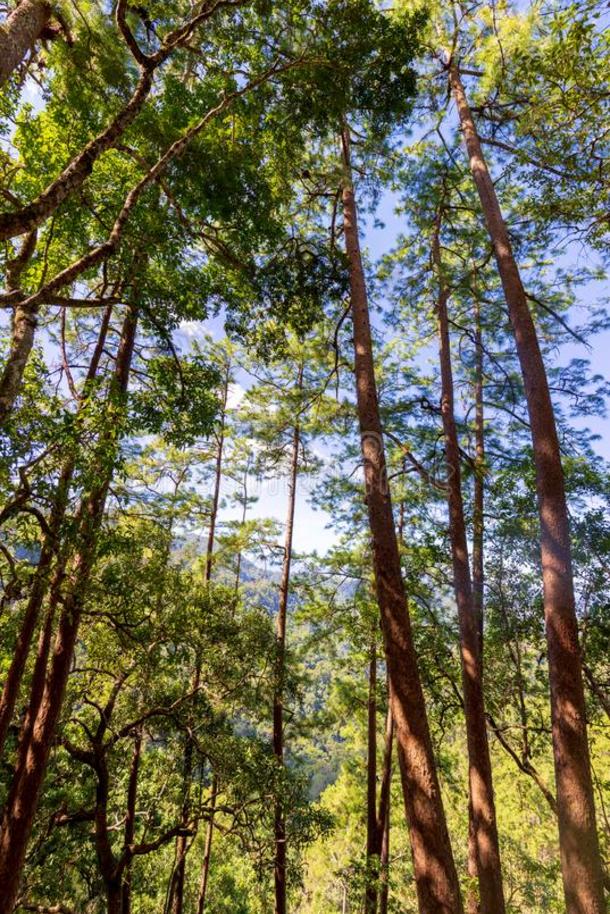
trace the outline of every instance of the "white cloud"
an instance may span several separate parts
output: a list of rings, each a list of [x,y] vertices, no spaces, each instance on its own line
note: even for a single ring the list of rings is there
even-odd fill
[[[237,408],[241,402],[246,392],[244,387],[237,382],[229,384],[227,403],[227,408],[232,409]]]

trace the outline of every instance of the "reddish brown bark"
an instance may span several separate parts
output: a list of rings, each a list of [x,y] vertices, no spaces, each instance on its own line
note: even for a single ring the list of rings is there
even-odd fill
[[[365,914],[376,914],[378,890],[380,843],[381,832],[379,828],[377,807],[377,655],[374,630],[371,646],[371,656],[369,666],[369,683],[367,707],[367,827],[366,848],[367,866],[366,879],[365,904]]]
[[[483,388],[483,350],[480,306],[475,287],[474,294],[475,329],[475,462],[472,536],[473,542],[472,567],[473,597],[474,608],[477,618],[479,633],[479,648],[482,654],[483,648],[484,614],[484,531],[485,467],[485,438]]]
[[[6,81],[23,60],[27,54],[42,37],[51,17],[51,4],[40,0],[22,0],[8,17],[5,23],[0,24],[0,86]]]
[[[49,520],[49,534],[45,536],[24,617],[0,700],[0,757],[2,756],[7,731],[11,721],[31,645],[32,639],[50,583],[53,560],[56,554],[62,525],[65,516],[68,500],[68,494],[74,468],[74,461],[70,456],[63,467]],[[40,676],[44,677],[51,634],[53,612],[48,615],[41,638],[33,679],[33,690]],[[97,342],[85,380],[85,385],[95,378],[102,349],[105,344],[112,307],[108,307],[104,315]],[[60,562],[52,578],[61,580],[65,566]],[[32,713],[33,705],[30,699],[28,713]],[[44,634],[48,628],[48,637]]]
[[[533,447],[540,521],[542,572],[550,686],[553,743],[559,824],[561,863],[567,914],[603,914],[605,907],[600,856],[587,736],[586,713],[574,593],[569,523],[559,441],[545,367],[523,284],[491,176],[483,152],[456,61],[450,60],[448,69],[451,87],[456,103],[471,170],[492,244],[515,338],[527,403]]]
[[[380,871],[379,894],[379,914],[387,914],[389,897],[389,866],[390,832],[391,787],[392,773],[392,756],[394,729],[392,716],[390,707],[388,706],[386,721],[383,762],[379,801],[378,821],[377,825],[380,838]]]
[[[76,642],[84,598],[95,554],[96,543],[112,473],[112,462],[107,459],[108,449],[117,446],[119,429],[114,423],[107,428],[101,445],[106,456],[105,468],[89,493],[84,497],[77,514],[78,548],[67,571],[65,585],[62,589],[62,607],[52,655],[40,702],[33,719],[29,738],[21,741],[18,761],[0,826],[0,911],[12,911],[18,892],[28,842],[49,755],[56,729]],[[127,387],[137,320],[134,309],[129,308],[123,326],[112,387],[113,394],[124,394]]]
[[[296,496],[301,440],[300,427],[298,421],[293,429],[288,482],[288,502],[284,544],[284,554],[279,592],[279,602],[276,620],[276,657],[275,680],[273,700],[273,751],[279,767],[284,766],[284,736],[283,717],[287,614],[290,589],[290,579]],[[278,798],[276,802],[274,820],[275,844],[274,883],[275,893],[275,914],[286,914],[286,896],[287,892],[286,869],[287,850],[286,839],[285,812],[282,801]],[[302,390],[303,370],[302,365],[299,370],[297,384],[298,390]]]
[[[3,752],[5,740],[19,694],[20,687],[29,653],[34,632],[38,623],[44,599],[49,588],[49,578],[56,549],[57,539],[64,516],[67,502],[68,479],[65,468],[58,486],[50,524],[50,536],[45,537],[26,609],[0,699],[0,758]]]
[[[505,907],[492,779],[492,773],[487,734],[483,688],[483,671],[480,644],[479,617],[475,608],[469,560],[461,480],[460,451],[454,409],[454,396],[449,327],[447,307],[449,294],[443,271],[440,241],[442,213],[439,209],[432,239],[432,260],[438,284],[437,311],[442,394],[441,409],[444,436],[450,535],[454,588],[459,622],[463,688],[469,767],[469,791],[472,822],[472,836],[476,850],[476,859],[481,911],[485,914],[503,914]]]
[[[480,304],[476,289],[476,276],[473,275],[473,288],[475,331],[475,375],[474,386],[475,408],[475,460],[472,536],[473,543],[472,564],[473,606],[477,620],[479,636],[479,651],[483,657],[484,605],[484,493],[485,455],[483,387],[483,352]],[[468,873],[471,883],[467,899],[467,914],[479,914],[480,910],[479,896],[475,887],[477,879],[477,851],[472,806],[469,799],[468,856]]]
[[[354,336],[356,392],[364,465],[367,505],[374,563],[377,598],[380,610],[390,688],[390,699],[400,756],[402,760],[403,791],[408,822],[420,911],[424,914],[462,914],[462,901],[441,797],[424,699],[413,641],[386,472],[385,456],[376,385],[366,284],[359,245],[356,204],[351,176],[349,133],[345,127],[342,136],[345,177],[342,195],[346,252],[348,263]]]

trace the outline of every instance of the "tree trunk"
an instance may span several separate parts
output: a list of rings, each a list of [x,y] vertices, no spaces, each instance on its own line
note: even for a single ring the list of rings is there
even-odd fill
[[[249,461],[248,461],[244,470],[242,487],[243,497],[243,501],[241,521],[242,529],[245,525],[247,517],[248,501],[248,483]],[[240,581],[241,575],[242,553],[241,547],[237,555],[235,578],[235,595],[237,599],[239,592]]]
[[[136,808],[137,791],[142,745],[142,728],[136,731],[134,738],[134,747],[128,785],[126,815],[124,829],[124,846],[127,850],[134,842],[135,830]],[[129,856],[123,872],[121,893],[122,899],[121,914],[130,914],[131,908],[132,862],[131,856]]]
[[[176,861],[171,879],[168,908],[170,914],[182,914],[184,898],[184,891],[186,868],[186,858],[188,851],[188,840],[187,835],[179,835],[176,840]],[[187,736],[183,761],[183,801],[181,817],[181,823],[185,828],[188,824],[191,810],[190,794],[193,777],[193,760],[194,748],[192,739]],[[193,693],[197,690],[200,684],[201,668],[201,661],[197,658],[196,667],[191,686]]]
[[[586,714],[574,594],[568,514],[559,443],[547,377],[534,323],[506,227],[456,62],[451,60],[448,67],[451,86],[456,102],[471,169],[494,250],[519,356],[531,428],[541,529],[541,556],[550,685],[553,744],[557,793],[561,863],[567,914],[602,914],[605,910],[602,882],[602,866],[598,839],[587,736]]]
[[[220,427],[217,445],[214,483],[206,552],[205,581],[209,583],[212,575],[216,525],[221,491],[226,411],[230,379],[230,362],[227,361],[224,384]],[[183,908],[186,865],[186,858],[188,851],[187,837],[182,835],[176,839],[176,863],[173,874],[169,908],[171,914],[182,914]],[[185,783],[185,805],[183,811],[183,825],[187,825],[190,812],[189,794],[192,775],[192,759],[193,749],[190,740],[185,749],[184,775]],[[202,871],[199,896],[199,903],[203,909],[207,887],[207,872],[204,880]],[[200,661],[197,665],[193,680],[193,691],[198,687],[201,673]],[[205,843],[210,843],[209,856],[211,856],[211,846],[213,835],[213,821],[210,821]],[[202,866],[206,867],[205,858]],[[207,867],[209,870],[209,858]]]
[[[11,332],[11,342],[6,364],[0,378],[0,425],[4,424],[12,413],[15,402],[21,391],[24,372],[32,349],[37,323],[37,307],[24,307],[17,304],[13,313]]]
[[[453,380],[447,307],[449,292],[444,278],[440,241],[442,209],[439,209],[432,237],[432,258],[438,284],[437,311],[442,394],[441,409],[445,446],[449,524],[455,597],[458,610],[462,672],[469,768],[469,791],[481,910],[482,914],[503,914],[505,908],[500,857],[484,702],[482,657],[480,649],[480,626],[474,603],[462,493],[459,443],[455,420]]]
[[[205,579],[208,583],[211,579],[216,525],[219,503],[222,478],[222,467],[225,431],[226,413],[230,379],[230,363],[227,361],[223,391],[222,409],[215,468],[215,476],[212,506],[207,545]]]
[[[201,876],[197,909],[197,914],[204,914],[206,900],[210,866],[215,812],[218,789],[218,781],[215,775],[212,781],[210,809],[210,816],[207,827]]]
[[[39,706],[34,717],[29,738],[21,742],[18,762],[0,825],[0,910],[10,912],[13,908],[18,892],[29,838],[48,759],[61,709],[77,636],[85,593],[94,559],[98,531],[102,520],[106,497],[112,474],[112,462],[107,459],[109,449],[116,450],[121,424],[113,423],[106,428],[100,447],[105,456],[105,470],[81,503],[77,517],[78,548],[69,568],[62,598],[62,608],[51,661]],[[112,387],[114,392],[124,394],[127,388],[137,320],[135,311],[130,307],[124,320]]]
[[[292,444],[288,485],[288,503],[284,547],[284,555],[279,594],[279,603],[276,621],[276,658],[275,681],[273,700],[273,750],[278,766],[283,768],[284,760],[283,706],[284,694],[286,631],[288,601],[289,597],[292,550],[300,445],[300,427],[297,421],[293,429]],[[286,841],[285,812],[282,799],[276,798],[274,822],[275,846],[274,883],[275,889],[275,914],[286,914],[286,896],[287,892],[286,875]],[[297,381],[298,389],[302,390],[303,369],[301,365]]]
[[[378,829],[381,836],[380,866],[379,914],[387,914],[389,895],[389,863],[391,792],[393,738],[394,728],[388,694],[388,709],[386,719],[386,724],[383,763],[379,802]]]
[[[480,304],[476,287],[476,273],[473,273],[473,282],[472,287],[474,306],[475,330],[475,372],[474,387],[475,409],[475,460],[472,538],[473,542],[472,563],[473,603],[478,626],[479,638],[479,651],[483,658],[484,614],[484,502],[485,470],[484,412],[483,393],[483,352]],[[468,914],[480,914],[479,896],[475,888],[477,880],[477,853],[472,805],[469,799],[468,848],[468,872],[472,888],[468,891],[467,904]]]
[[[67,492],[69,481],[65,468],[58,486],[49,526],[52,535],[46,537],[41,552],[27,606],[17,640],[14,647],[13,655],[0,700],[0,757],[2,756],[7,732],[10,725],[17,700],[23,675],[29,654],[34,633],[48,588],[51,569],[56,550],[57,539],[64,516],[67,503]]]
[[[377,687],[377,655],[374,629],[371,647],[371,656],[369,666],[369,684],[367,708],[368,723],[367,746],[367,828],[365,914],[376,914],[378,889],[380,846],[381,832],[378,825],[377,810],[377,699],[376,695]]]
[[[474,608],[479,631],[479,652],[483,655],[484,613],[484,531],[485,463],[485,441],[483,387],[483,350],[480,305],[475,288],[473,288],[474,296],[475,328],[475,465],[474,483],[473,526],[472,536],[473,540],[472,571],[473,595]]]
[[[49,22],[51,15],[51,4],[40,0],[22,0],[9,16],[4,24],[0,25],[0,86],[7,80],[40,38]]]
[[[74,468],[74,460],[69,456],[62,470],[49,520],[50,536],[45,537],[24,617],[0,700],[0,757],[2,757],[6,735],[12,718],[31,644],[32,639],[49,586],[53,559],[56,555],[59,538],[67,507],[69,490]],[[101,350],[105,344],[112,307],[111,305],[104,314],[95,350],[86,376],[85,385],[93,380],[97,372]],[[61,560],[53,578],[63,574],[63,566]],[[43,678],[47,659],[45,654],[41,672]],[[49,627],[47,643],[50,643],[51,631]],[[45,628],[50,625],[48,616]],[[33,704],[30,700],[30,712]],[[46,641],[43,636],[42,645]]]
[[[7,360],[0,377],[0,425],[4,424],[10,415],[21,390],[23,375],[33,344],[37,321],[37,307],[27,307],[17,303],[13,309],[11,323],[11,340]],[[36,249],[37,233],[35,229],[26,235],[16,256],[6,263],[6,284],[9,291],[18,293],[22,274]],[[0,68],[2,57],[0,50]]]
[[[398,745],[403,759],[403,790],[409,827],[419,905],[422,914],[462,914],[462,901],[439,786],[424,699],[413,642],[386,471],[385,457],[375,377],[367,293],[359,245],[356,202],[351,178],[349,132],[345,126],[342,136],[345,177],[342,195],[346,251],[349,272],[354,339],[357,402],[364,466],[367,504],[374,562],[377,597],[379,605],[390,684],[390,698]]]
[[[123,914],[123,903],[122,890],[123,890],[120,879],[116,879],[106,885],[107,914]]]

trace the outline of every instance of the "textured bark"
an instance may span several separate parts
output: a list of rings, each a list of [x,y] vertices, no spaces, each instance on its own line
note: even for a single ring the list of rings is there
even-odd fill
[[[390,831],[391,790],[392,768],[392,756],[394,732],[394,726],[390,707],[388,701],[388,709],[386,717],[386,722],[383,763],[380,790],[378,820],[378,832],[381,837],[380,860],[379,909],[379,914],[387,914],[389,897],[389,865]]]
[[[473,541],[472,567],[473,601],[479,632],[479,649],[482,655],[483,649],[484,621],[484,531],[485,467],[485,440],[483,386],[483,350],[480,305],[475,288],[473,288],[474,298],[475,333],[475,382],[474,386],[475,404],[475,463],[472,537]]]
[[[587,736],[586,713],[574,593],[569,525],[560,449],[548,381],[535,327],[506,226],[456,62],[452,59],[448,66],[451,88],[455,98],[471,170],[492,244],[515,338],[528,408],[533,448],[540,521],[543,589],[551,700],[552,729],[559,825],[561,863],[567,914],[605,914],[602,868],[597,829]]]
[[[142,744],[142,729],[137,729],[134,738],[134,746],[127,793],[127,806],[124,829],[124,847],[128,848],[133,844],[135,835],[136,807],[138,781],[140,765]],[[121,914],[131,914],[131,882],[132,878],[131,867],[132,861],[130,857],[124,868],[121,894],[122,898],[122,909]]]
[[[50,535],[45,536],[19,635],[13,651],[13,655],[0,700],[0,758],[2,757],[7,731],[12,718],[34,633],[51,580],[53,560],[56,555],[62,524],[65,517],[68,500],[68,494],[74,468],[74,460],[69,456],[62,470],[49,520]],[[107,308],[103,318],[97,342],[85,380],[85,385],[95,378],[102,349],[105,345],[112,307]],[[47,618],[38,651],[37,667],[41,665],[43,678],[47,658],[44,654],[44,646],[50,642],[51,630],[45,637],[45,631],[52,623],[52,613]],[[61,563],[53,575],[53,580],[62,575],[64,569]],[[30,699],[29,710],[30,715],[33,707]],[[37,680],[35,668],[33,685]]]
[[[484,355],[483,351],[480,306],[476,286],[476,273],[474,273],[472,287],[474,306],[475,332],[475,371],[474,388],[475,410],[475,460],[472,537],[473,544],[472,565],[473,603],[478,625],[479,637],[479,651],[483,657],[484,615],[484,533],[485,459],[483,382]],[[468,914],[480,914],[479,894],[474,887],[477,879],[477,853],[472,805],[469,800],[468,857],[467,866],[472,888],[468,891],[467,904]]]
[[[18,763],[3,813],[0,829],[0,911],[12,911],[18,893],[26,852],[46,768],[61,709],[79,627],[84,597],[94,559],[98,532],[102,519],[106,497],[112,474],[112,463],[106,460],[106,468],[90,492],[83,498],[77,515],[78,548],[70,564],[62,594],[62,607],[49,668],[45,679],[43,693],[32,722],[29,738],[21,741]],[[124,321],[113,381],[113,390],[123,394],[127,389],[136,326],[136,315],[131,307]],[[114,426],[107,429],[101,445],[105,453],[118,444],[118,428]]]
[[[14,309],[12,320],[10,349],[4,369],[0,378],[0,425],[5,423],[12,411],[16,400],[21,391],[23,376],[33,345],[37,321],[38,308],[18,305]]]
[[[50,576],[57,540],[65,513],[67,501],[68,480],[65,469],[57,491],[49,525],[51,536],[45,537],[21,627],[14,648],[11,662],[0,699],[0,758],[3,752],[6,736],[16,704],[35,629],[38,623],[43,603],[48,590]]]
[[[470,881],[468,887],[466,899],[466,908],[467,914],[480,914],[481,908],[479,894],[477,887],[478,879],[477,850],[477,846],[475,830],[475,821],[473,811],[472,802],[469,796],[468,809],[468,827],[467,850],[467,872]]]
[[[441,411],[444,436],[450,535],[454,588],[458,614],[463,688],[469,767],[469,791],[473,841],[476,849],[477,876],[482,914],[503,914],[505,907],[499,846],[484,703],[482,657],[480,647],[480,625],[474,602],[462,492],[459,444],[454,409],[454,394],[447,306],[449,294],[443,273],[440,239],[442,213],[439,209],[432,239],[432,259],[438,282],[437,311],[441,376]]]
[[[49,22],[51,15],[51,4],[40,0],[22,0],[8,17],[5,23],[0,24],[0,86],[7,80],[42,36]]]
[[[204,914],[207,894],[213,837],[214,822],[217,796],[218,792],[218,780],[214,775],[212,783],[210,802],[210,816],[207,827],[204,851],[197,906],[197,914]]]
[[[10,345],[6,363],[0,377],[0,424],[4,423],[10,414],[20,391],[24,372],[33,344],[37,321],[38,306],[24,304],[24,297],[19,290],[22,274],[33,254],[36,246],[37,234],[35,229],[26,235],[17,256],[6,264],[6,282],[9,293],[17,296],[12,315]]]
[[[415,654],[386,472],[385,457],[376,386],[367,293],[358,235],[356,202],[351,178],[349,134],[345,127],[342,137],[345,177],[342,195],[346,252],[348,263],[354,336],[356,391],[365,477],[367,506],[372,542],[377,598],[380,610],[390,688],[390,701],[403,768],[403,791],[408,822],[419,906],[421,914],[462,914],[463,909],[439,786],[423,693]]]
[[[276,658],[275,681],[273,700],[273,751],[278,765],[284,767],[284,739],[283,714],[287,612],[289,596],[295,509],[300,447],[300,427],[297,421],[293,429],[288,486],[288,502],[284,546],[284,555],[279,592],[279,603],[276,621]],[[286,914],[286,895],[287,891],[286,872],[286,841],[285,812],[282,801],[277,798],[275,807],[274,822],[275,848],[274,881],[275,895],[275,914]],[[298,389],[302,390],[303,370],[301,366],[297,382]]]
[[[377,684],[377,651],[373,633],[373,638],[371,646],[371,656],[369,666],[369,685],[367,707],[367,825],[366,847],[367,863],[365,902],[365,914],[376,914],[378,889],[380,845],[380,839],[381,833],[378,826],[377,809],[377,702],[376,698]]]

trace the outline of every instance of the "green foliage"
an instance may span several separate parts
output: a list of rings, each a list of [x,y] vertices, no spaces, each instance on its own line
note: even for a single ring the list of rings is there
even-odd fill
[[[70,31],[36,44],[0,93],[0,192],[6,219],[33,212],[46,188],[63,189],[28,241],[21,229],[2,243],[2,366],[13,366],[11,314],[16,298],[34,297],[35,340],[0,438],[0,681],[5,681],[33,593],[43,594],[1,762],[0,803],[6,803],[34,673],[38,637],[51,607],[53,632],[76,585],[79,632],[25,865],[20,908],[104,914],[108,906],[108,854],[131,886],[132,914],[165,912],[177,860],[176,832],[187,832],[184,914],[196,912],[208,826],[213,835],[206,910],[213,914],[267,914],[273,907],[275,809],[286,812],[289,910],[303,914],[361,910],[371,861],[366,859],[367,715],[372,650],[377,655],[377,765],[381,770],[387,695],[353,385],[348,260],[343,252],[339,132],[349,127],[363,241],[375,347],[376,375],[403,574],[451,840],[462,887],[467,892],[467,753],[446,499],[436,321],[439,272],[431,262],[430,242],[437,225],[449,303],[455,398],[469,549],[472,545],[475,482],[484,486],[484,683],[508,914],[563,911],[554,789],[535,477],[521,374],[496,265],[462,149],[442,62],[451,48],[461,67],[528,295],[554,397],[571,515],[574,569],[593,774],[604,859],[610,849],[608,756],[610,472],[585,424],[605,415],[609,386],[577,348],[608,328],[602,286],[608,247],[608,16],[599,3],[552,1],[459,4],[333,0],[126,4],[126,38],[110,5],[81,1],[54,6]],[[296,429],[299,435],[295,536],[311,541],[304,501],[325,511],[335,539],[330,549],[292,550],[283,677],[284,764],[272,752],[272,726],[278,650],[274,629],[282,564],[286,486]],[[415,914],[417,906],[400,777],[393,757],[388,911]],[[142,75],[132,45],[147,56],[168,53],[129,117]],[[476,453],[474,402],[477,381],[483,388],[485,458]],[[390,207],[400,228],[378,264],[376,243]],[[130,360],[125,358],[127,316],[138,318]],[[95,145],[111,124],[117,131],[109,146]]]
[[[215,389],[219,382],[218,372],[211,366],[204,363],[196,356],[188,360],[179,360],[170,356],[160,356],[148,362],[148,389],[135,392],[132,398],[133,421],[136,429],[152,434],[162,435],[168,443],[181,447],[191,445],[210,431],[218,409],[218,404]]]

